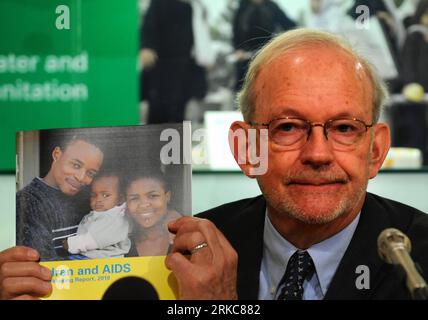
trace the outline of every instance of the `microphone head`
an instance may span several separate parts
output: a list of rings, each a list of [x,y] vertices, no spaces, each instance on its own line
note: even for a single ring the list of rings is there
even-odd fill
[[[377,242],[378,249],[378,253],[381,259],[386,262],[390,264],[397,264],[397,263],[392,252],[395,250],[404,250],[410,253],[411,249],[411,243],[408,237],[404,233],[397,229],[393,228],[389,228],[382,231],[378,237]]]
[[[133,276],[129,276],[120,279],[112,283],[103,295],[102,300],[159,300],[159,296],[156,290],[152,284],[146,280],[142,278]]]

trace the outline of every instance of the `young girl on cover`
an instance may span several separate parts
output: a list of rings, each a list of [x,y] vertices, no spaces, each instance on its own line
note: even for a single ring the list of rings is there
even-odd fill
[[[126,193],[127,211],[132,220],[132,233],[131,231],[132,246],[128,256],[154,256],[165,255],[170,252],[173,236],[167,229],[167,223],[182,216],[176,211],[169,208],[171,197],[171,192],[165,178],[162,173],[145,172],[133,175],[126,184]]]
[[[64,248],[73,255],[69,259],[102,258],[122,257],[129,252],[131,244],[129,237],[128,239],[129,223],[125,211],[126,203],[123,203],[120,190],[120,179],[118,175],[114,173],[105,173],[97,176],[94,180],[91,186],[90,204],[92,211],[81,220],[76,235],[68,238],[64,243]]]

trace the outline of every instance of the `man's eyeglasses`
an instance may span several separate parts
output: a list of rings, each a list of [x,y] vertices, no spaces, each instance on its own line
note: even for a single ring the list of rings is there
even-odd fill
[[[312,128],[317,126],[322,127],[326,138],[331,141],[333,149],[344,150],[349,150],[360,141],[369,128],[375,124],[367,124],[363,121],[355,118],[345,118],[329,120],[324,123],[317,123],[298,118],[290,117],[275,119],[267,123],[262,123],[248,122],[253,126],[264,126],[268,127],[269,136],[271,140],[278,145],[292,149],[297,149],[303,147],[311,134]]]

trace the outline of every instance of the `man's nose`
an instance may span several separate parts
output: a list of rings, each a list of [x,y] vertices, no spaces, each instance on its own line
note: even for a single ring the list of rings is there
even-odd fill
[[[75,178],[81,183],[83,183],[84,178],[85,180],[86,173],[84,169],[83,168],[79,170],[75,173]]]
[[[90,185],[93,179],[88,175],[86,170],[82,168],[75,174],[76,179],[82,184],[85,185]]]
[[[330,142],[324,133],[324,128],[320,126],[314,126],[307,140],[305,145],[303,146],[300,158],[303,164],[317,166],[317,167],[330,164],[334,160],[334,156],[331,144]]]

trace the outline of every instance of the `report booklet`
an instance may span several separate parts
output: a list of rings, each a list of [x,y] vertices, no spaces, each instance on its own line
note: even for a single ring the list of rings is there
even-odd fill
[[[174,275],[165,267],[165,257],[171,251],[174,235],[168,231],[167,224],[171,221],[191,213],[191,132],[190,123],[177,124],[153,125],[24,131],[17,133],[16,208],[16,244],[35,248],[41,255],[41,264],[51,269],[53,293],[46,299],[177,299],[177,285]]]

